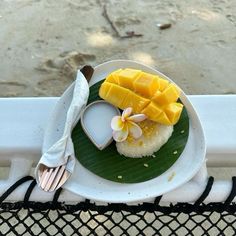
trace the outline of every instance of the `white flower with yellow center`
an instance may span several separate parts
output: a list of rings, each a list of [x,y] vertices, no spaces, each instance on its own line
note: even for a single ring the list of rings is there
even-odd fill
[[[147,118],[146,115],[142,114],[138,114],[134,115],[131,116],[132,112],[133,109],[130,107],[124,110],[121,116],[114,116],[111,122],[111,127],[113,131],[113,139],[117,142],[122,142],[127,139],[128,136],[130,136],[136,139],[140,138],[142,135],[142,130],[137,123],[142,121],[146,119]]]

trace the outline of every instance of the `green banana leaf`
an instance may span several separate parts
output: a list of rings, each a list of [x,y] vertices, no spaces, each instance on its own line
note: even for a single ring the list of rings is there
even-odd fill
[[[108,180],[123,183],[136,183],[146,181],[156,177],[162,174],[174,164],[180,156],[184,149],[187,142],[189,131],[189,118],[186,109],[184,108],[179,121],[174,127],[172,135],[166,144],[152,156],[140,158],[130,158],[122,156],[117,152],[115,142],[112,142],[108,147],[103,150],[98,150],[85,134],[79,121],[74,129],[72,135],[76,156],[79,162],[86,168],[95,174]],[[94,101],[101,99],[98,94],[100,86],[103,81],[101,81],[90,87],[90,94],[88,104]]]

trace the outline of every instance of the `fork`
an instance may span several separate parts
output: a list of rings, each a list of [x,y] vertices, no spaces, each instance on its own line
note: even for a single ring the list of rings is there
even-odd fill
[[[45,166],[42,167],[43,170],[38,170],[40,171],[39,178],[41,188],[45,191],[54,191],[64,184],[69,177],[70,176],[70,172],[65,169],[66,165],[67,164],[53,168],[49,168]]]
[[[43,164],[39,167],[38,172],[39,182],[39,186],[45,191],[50,191],[48,192],[54,191],[61,187],[67,180],[70,176],[71,174],[70,172],[66,170],[66,167],[67,163],[64,164],[56,167],[49,167]],[[86,65],[80,70],[88,82],[91,78],[94,70],[91,66]],[[73,118],[74,109],[74,105],[73,101],[70,103],[73,104],[68,110],[67,117],[70,120],[72,116]],[[68,139],[68,133],[70,132],[70,128],[67,124],[72,122],[66,122],[65,128],[63,136],[67,137]],[[71,138],[69,138],[68,141],[73,146]],[[68,156],[69,160],[70,156]]]

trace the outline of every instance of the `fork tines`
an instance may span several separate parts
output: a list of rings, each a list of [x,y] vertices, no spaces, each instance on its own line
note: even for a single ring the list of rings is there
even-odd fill
[[[69,173],[65,168],[65,165],[63,165],[53,168],[49,168],[45,166],[44,169],[40,171],[41,173],[40,177],[39,178],[39,184],[41,188],[45,191],[54,191],[63,185],[66,180],[68,179]]]

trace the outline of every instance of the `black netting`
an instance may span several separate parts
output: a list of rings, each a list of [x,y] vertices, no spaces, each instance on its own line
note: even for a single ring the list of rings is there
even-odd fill
[[[25,196],[24,201],[14,203],[2,202],[19,184],[33,179],[30,177],[25,177],[17,182],[4,196],[0,197],[1,206],[0,213],[0,234],[5,235],[101,235],[184,235],[235,235],[236,227],[236,205],[231,202],[235,196],[235,176],[233,180],[232,190],[227,200],[223,203],[215,203],[203,204],[202,202],[207,196],[213,183],[213,178],[210,177],[205,191],[195,204],[183,203],[171,204],[167,206],[159,206],[160,197],[156,199],[155,203],[146,203],[131,206],[124,204],[110,204],[106,206],[97,205],[87,200],[76,205],[68,205],[57,201],[59,194],[60,196],[61,189],[56,192],[53,201],[45,203],[27,201],[36,181],[32,181]]]

